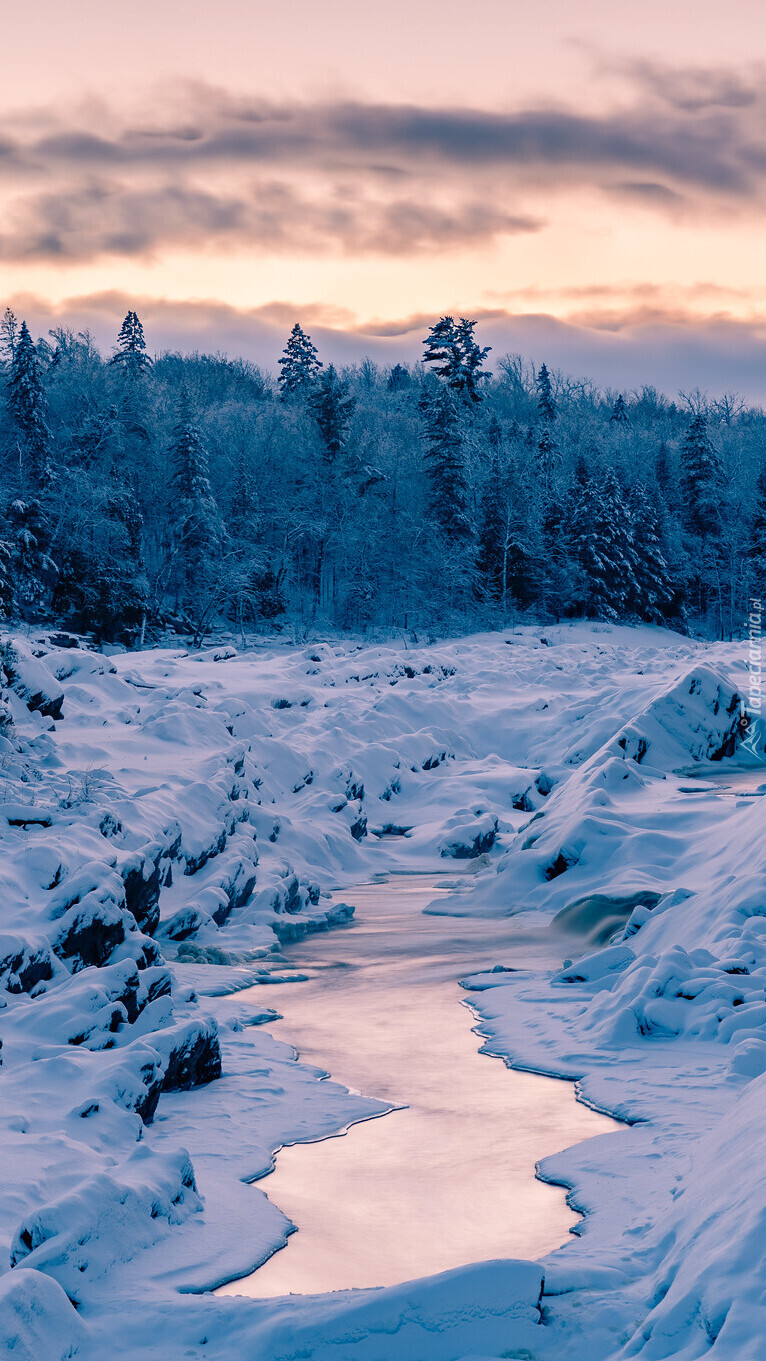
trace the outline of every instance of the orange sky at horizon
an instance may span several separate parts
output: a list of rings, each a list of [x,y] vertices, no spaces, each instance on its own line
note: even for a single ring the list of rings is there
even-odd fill
[[[95,0],[74,0],[66,7],[45,1],[4,17],[5,64],[0,107],[0,299],[30,294],[51,304],[108,291],[175,301],[211,299],[245,310],[280,302],[322,308],[345,329],[420,315],[498,308],[614,328],[648,316],[703,322],[717,316],[760,326],[766,316],[766,272],[761,227],[766,181],[766,109],[762,98],[766,16],[756,0],[731,0],[722,33],[719,6],[685,0],[614,4],[541,0],[535,8],[508,0],[487,0],[474,17],[453,0],[394,0],[374,12],[342,0],[277,7],[247,0],[223,0],[214,8],[185,0],[137,1],[119,15]],[[268,138],[241,150],[265,107],[273,111],[275,137],[298,110],[295,134],[274,153]],[[341,127],[339,110],[384,105],[390,131]],[[486,163],[472,157],[473,111],[498,145]],[[413,127],[396,115],[404,107],[444,114],[445,127]],[[325,125],[312,148],[313,107]],[[496,114],[510,120],[498,130],[491,125]]]

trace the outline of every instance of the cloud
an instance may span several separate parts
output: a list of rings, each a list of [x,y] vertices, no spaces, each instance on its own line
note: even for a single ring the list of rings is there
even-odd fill
[[[603,312],[582,312],[579,318],[562,321],[543,311],[523,316],[501,307],[473,310],[481,343],[492,345],[491,362],[507,351],[521,352],[537,366],[543,362],[615,390],[630,391],[649,384],[670,395],[699,386],[714,396],[737,390],[749,400],[766,405],[766,313],[749,321],[695,314],[674,303],[664,306],[659,299],[651,310],[632,305],[614,314],[612,330],[603,326]],[[252,309],[239,309],[215,300],[188,302],[133,297],[116,291],[68,299],[55,307],[40,298],[22,294],[8,301],[17,315],[26,317],[37,336],[58,323],[91,330],[108,354],[126,310],[136,307],[145,325],[150,348],[226,353],[249,357],[274,372],[290,328],[297,319],[309,328],[325,362],[355,363],[367,354],[383,365],[417,360],[422,354],[421,339],[435,317],[420,313],[389,323],[361,322],[341,308],[283,301]]]
[[[507,110],[372,103],[347,99],[284,103],[235,96],[205,85],[187,86],[133,119],[103,104],[66,112],[35,110],[9,118],[0,130],[0,185],[3,201],[0,253],[6,259],[90,260],[102,256],[151,255],[172,246],[277,251],[399,254],[488,244],[510,234],[541,228],[540,199],[584,185],[661,214],[706,213],[723,204],[758,209],[766,188],[766,104],[754,86],[727,72],[674,71],[644,62],[630,66],[626,99],[598,114],[557,105]]]
[[[688,113],[695,113],[712,108],[739,109],[751,107],[757,103],[759,89],[763,82],[763,70],[756,66],[747,74],[729,69],[706,66],[677,67],[644,58],[622,63],[613,67],[626,75],[670,106]]]
[[[27,196],[5,216],[10,228],[0,231],[0,259],[15,261],[88,261],[105,255],[152,256],[164,247],[256,250],[262,253],[323,253],[329,249],[355,255],[393,255],[491,242],[499,236],[539,230],[540,219],[512,213],[493,203],[470,199],[461,203],[423,202],[395,195],[383,200],[363,186],[331,187],[318,197],[284,181],[260,182],[236,193],[220,188],[205,188],[181,181],[144,186],[105,179],[89,179],[87,183]]]

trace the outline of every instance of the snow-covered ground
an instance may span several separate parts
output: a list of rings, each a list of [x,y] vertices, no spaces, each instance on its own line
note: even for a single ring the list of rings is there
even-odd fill
[[[0,1030],[3,1036],[0,1117],[0,1350],[15,1357],[228,1357],[451,1361],[472,1357],[756,1359],[766,1330],[761,1259],[766,1245],[766,995],[766,853],[763,803],[743,785],[731,795],[690,777],[687,767],[720,775],[733,763],[745,677],[745,645],[703,646],[661,630],[574,625],[417,647],[281,646],[238,655],[229,646],[194,654],[167,650],[110,657],[36,637],[14,638],[4,652],[8,722],[0,742]],[[383,1107],[324,1080],[267,1033],[271,1012],[237,995],[254,980],[300,987],[280,944],[341,921],[350,911],[322,895],[386,869],[430,870],[455,858],[475,861],[469,889],[439,901],[438,912],[502,917],[522,913],[571,937],[571,962],[559,974],[496,971],[466,980],[490,1050],[519,1065],[577,1079],[582,1098],[632,1124],[545,1160],[541,1175],[572,1187],[572,1202],[586,1212],[579,1237],[540,1263],[487,1264],[384,1290],[277,1302],[199,1294],[251,1269],[284,1240],[287,1222],[252,1181],[284,1142],[319,1138]],[[263,992],[278,1007],[280,987]]]

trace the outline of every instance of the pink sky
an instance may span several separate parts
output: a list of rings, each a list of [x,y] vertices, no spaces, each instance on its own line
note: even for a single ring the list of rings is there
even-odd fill
[[[414,335],[423,318],[448,311],[482,316],[492,344],[552,345],[551,358],[610,382],[635,363],[634,384],[653,380],[672,390],[698,362],[702,386],[737,387],[766,399],[760,359],[766,328],[766,257],[762,237],[766,172],[765,13],[757,0],[732,0],[722,33],[721,4],[650,0],[640,3],[486,0],[474,10],[450,0],[395,0],[376,10],[343,0],[273,6],[249,0],[165,0],[117,8],[90,0],[44,1],[4,17],[4,73],[0,103],[0,298],[51,322],[59,312],[114,330],[105,298],[140,300],[153,319],[155,345],[190,343],[244,349],[269,362],[284,316],[309,319],[340,352],[388,349],[380,334]]]

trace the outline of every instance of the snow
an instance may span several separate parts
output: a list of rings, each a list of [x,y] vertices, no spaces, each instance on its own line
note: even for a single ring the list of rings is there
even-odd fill
[[[688,786],[690,766],[721,774],[738,766],[740,695],[747,694],[747,644],[703,645],[661,629],[577,624],[429,644],[270,646],[245,654],[226,644],[196,654],[165,650],[105,656],[37,636],[13,637],[3,651],[8,715],[0,742],[0,1000],[3,1178],[0,1184],[0,1354],[40,1358],[178,1356],[450,1361],[514,1355],[593,1361],[632,1357],[753,1361],[762,1354],[766,1184],[763,1115],[766,1092],[766,848],[759,796]],[[630,1125],[544,1160],[539,1175],[569,1187],[572,1204],[585,1212],[577,1237],[540,1263],[492,1262],[383,1290],[265,1302],[203,1293],[250,1270],[283,1243],[291,1226],[256,1184],[283,1143],[322,1138],[386,1108],[325,1079],[267,1033],[273,1011],[237,995],[257,978],[273,982],[267,999],[279,1008],[279,986],[301,986],[282,953],[283,943],[346,920],[353,909],[323,897],[386,870],[437,870],[456,857],[469,885],[438,900],[431,912],[524,919],[559,934],[570,959],[556,974],[498,970],[464,980],[488,1050],[524,1067],[576,1080],[581,1099]]]

